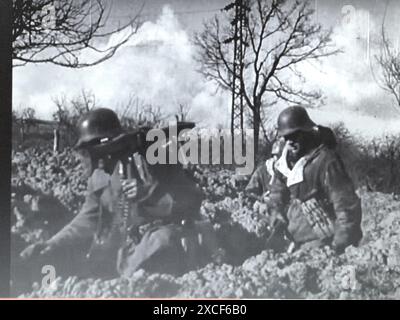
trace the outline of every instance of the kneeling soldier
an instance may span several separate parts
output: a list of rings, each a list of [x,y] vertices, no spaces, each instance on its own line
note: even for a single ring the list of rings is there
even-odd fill
[[[357,245],[362,237],[361,222],[361,204],[350,178],[340,157],[335,150],[326,139],[321,138],[317,125],[312,121],[304,108],[297,106],[288,108],[281,112],[278,119],[278,134],[286,140],[286,144],[281,156],[274,164],[275,177],[271,185],[268,203],[274,223],[285,224],[293,242],[299,247],[304,246],[309,247],[330,245],[340,254],[348,245]]]
[[[85,156],[86,162],[92,173],[89,179],[86,199],[81,211],[69,224],[47,241],[31,245],[22,252],[21,256],[26,259],[35,256],[48,256],[62,248],[84,246],[86,256],[96,275],[109,275],[117,271],[127,277],[140,268],[153,272],[180,274],[188,270],[209,262],[216,246],[212,226],[206,223],[196,221],[199,217],[199,210],[203,196],[192,180],[188,178],[179,164],[163,164],[150,165],[146,160],[145,132],[139,130],[135,133],[124,133],[117,115],[110,109],[96,109],[83,116],[78,123],[80,138],[76,146]]]

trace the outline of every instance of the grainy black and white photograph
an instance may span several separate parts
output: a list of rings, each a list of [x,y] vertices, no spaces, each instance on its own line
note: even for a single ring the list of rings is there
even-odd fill
[[[236,299],[400,300],[400,19],[400,0],[12,0],[12,103],[10,247],[10,296],[16,298],[105,298]],[[183,315],[188,310],[162,309],[162,305],[153,315]],[[237,314],[246,313],[238,307]]]

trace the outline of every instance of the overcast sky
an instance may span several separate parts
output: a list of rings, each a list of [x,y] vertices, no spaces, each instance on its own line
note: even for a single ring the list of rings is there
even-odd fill
[[[83,89],[92,90],[101,106],[115,108],[124,103],[132,93],[144,101],[160,106],[165,113],[175,113],[178,103],[184,103],[192,106],[191,116],[193,120],[200,121],[202,125],[213,126],[219,125],[228,126],[230,107],[229,93],[215,92],[215,85],[207,82],[195,71],[198,67],[194,59],[195,49],[191,42],[193,32],[201,30],[203,22],[219,12],[228,2],[224,0],[145,0],[142,19],[144,23],[135,37],[110,60],[97,66],[81,70],[71,70],[49,65],[31,65],[14,69],[14,109],[29,106],[36,108],[39,118],[50,119],[55,109],[52,99],[64,95],[71,98]],[[384,128],[394,131],[399,127],[399,112],[394,108],[392,101],[377,85],[371,72],[373,56],[376,52],[376,35],[379,30],[385,6],[385,1],[369,0],[316,0],[314,4],[318,14],[315,18],[326,27],[334,27],[333,41],[345,50],[343,54],[326,60],[320,65],[305,65],[303,69],[309,85],[321,89],[325,95],[326,106],[319,110],[312,111],[313,116],[322,123],[344,121],[349,127],[369,135],[380,134]],[[111,19],[113,23],[122,22],[140,7],[140,0],[115,0]],[[392,0],[389,4],[387,25],[393,36],[399,29],[399,1]],[[355,8],[359,22],[343,26],[343,12]],[[365,17],[368,11],[370,15],[371,43],[372,48],[368,59],[366,42],[367,28]]]

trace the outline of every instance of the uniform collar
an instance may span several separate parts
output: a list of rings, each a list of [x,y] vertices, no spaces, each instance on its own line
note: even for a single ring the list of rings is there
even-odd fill
[[[286,183],[287,187],[300,183],[304,180],[304,168],[317,156],[324,146],[325,145],[321,145],[314,149],[309,153],[301,158],[297,161],[292,169],[289,168],[287,160],[288,149],[288,145],[286,144],[282,152],[281,157],[276,161],[275,168],[284,175],[287,179]]]

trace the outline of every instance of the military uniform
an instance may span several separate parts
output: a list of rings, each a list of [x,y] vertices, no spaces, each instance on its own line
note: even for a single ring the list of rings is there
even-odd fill
[[[250,179],[245,189],[248,193],[260,196],[265,194],[269,192],[269,187],[271,178],[271,174],[268,170],[267,163],[264,163],[256,169]]]
[[[328,148],[325,144],[321,144],[305,156],[298,160],[291,170],[287,164],[287,152],[285,151],[275,165],[276,171],[276,178],[271,186],[269,204],[274,214],[282,215],[288,224],[288,231],[298,245],[311,244],[318,246],[326,244],[331,244],[340,251],[350,245],[357,245],[362,236],[361,225],[361,205],[359,197],[356,195],[353,184],[347,173],[341,160],[334,150]]]
[[[281,138],[274,143],[272,152],[274,156],[265,161],[263,164],[256,169],[251,177],[247,186],[246,187],[246,192],[256,195],[260,196],[269,194],[272,182],[274,178],[275,172],[274,166],[277,159],[281,154],[284,147],[284,142]],[[321,143],[325,144],[328,148],[332,149],[336,148],[337,144],[335,136],[331,129],[323,126],[315,126],[318,130],[318,138],[320,139]]]
[[[72,221],[50,239],[44,242],[34,243],[23,250],[20,255],[23,260],[32,259],[40,260],[45,259],[63,263],[69,271],[88,276],[86,270],[91,269],[89,275],[106,276],[113,276],[117,273],[128,276],[140,268],[155,272],[180,273],[197,267],[210,261],[211,257],[218,247],[215,234],[212,227],[209,223],[197,221],[203,196],[192,180],[188,178],[180,165],[149,165],[144,156],[147,147],[146,134],[150,128],[139,128],[133,131],[125,133],[115,112],[104,107],[90,111],[80,118],[77,126],[79,137],[74,149],[82,153],[88,172],[92,172],[88,182],[87,196],[81,211]],[[176,131],[192,128],[194,124],[188,123],[179,123]],[[122,186],[122,177],[127,185]]]
[[[77,244],[92,243],[91,247],[87,247],[89,260],[93,261],[93,266],[101,269],[100,273],[105,272],[111,272],[116,269],[123,275],[129,275],[141,268],[155,272],[179,273],[208,261],[217,245],[211,228],[204,223],[192,223],[190,227],[180,225],[181,220],[194,221],[199,217],[199,210],[203,196],[194,183],[189,179],[178,165],[148,165],[142,156],[136,156],[135,166],[140,180],[137,200],[131,203],[128,215],[124,221],[121,205],[121,178],[116,167],[111,176],[97,168],[89,179],[86,199],[81,211],[70,223],[47,242],[54,247],[73,246]],[[145,225],[150,223],[150,228],[135,241],[126,241],[124,223],[135,228]],[[101,241],[105,243],[100,246],[96,244]],[[196,262],[192,261],[196,251]]]
[[[277,159],[281,153],[284,146],[284,142],[282,139],[278,139],[273,143],[271,153],[272,157],[266,160],[262,165],[257,168],[251,177],[247,186],[246,187],[246,193],[251,194],[258,196],[266,196],[269,192],[271,183],[274,177],[274,164]]]

